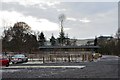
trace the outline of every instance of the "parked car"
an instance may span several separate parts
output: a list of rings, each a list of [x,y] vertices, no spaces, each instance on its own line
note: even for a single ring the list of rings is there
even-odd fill
[[[9,66],[9,62],[10,62],[8,57],[6,55],[0,54],[0,66],[4,66],[8,67]]]
[[[28,60],[27,56],[23,54],[18,54],[14,55],[11,59],[11,61],[13,64],[23,62],[27,62]]]

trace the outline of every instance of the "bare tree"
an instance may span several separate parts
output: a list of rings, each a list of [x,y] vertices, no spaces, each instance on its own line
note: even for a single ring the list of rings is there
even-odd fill
[[[63,27],[63,23],[65,19],[65,15],[64,14],[60,14],[59,18],[61,30],[60,33],[60,37],[58,39],[59,42],[62,46],[64,44],[65,40],[64,32]]]

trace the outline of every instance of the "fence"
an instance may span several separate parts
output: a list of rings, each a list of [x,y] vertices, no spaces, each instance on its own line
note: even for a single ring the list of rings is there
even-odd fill
[[[88,61],[93,61],[93,57],[92,53],[87,52],[85,53],[81,53],[75,54],[71,53],[73,54],[68,53],[70,54],[66,53],[52,54],[28,54],[29,61],[40,61],[44,63],[55,62],[75,62]]]

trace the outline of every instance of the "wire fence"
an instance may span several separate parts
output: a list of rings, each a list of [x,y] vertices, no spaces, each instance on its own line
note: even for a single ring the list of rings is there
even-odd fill
[[[72,51],[67,52],[69,51],[62,51],[50,52],[46,52],[42,51],[44,52],[40,51],[42,52],[36,52],[29,54],[31,53],[26,53],[24,54],[28,57],[28,61],[32,62],[37,61],[45,63],[54,62],[82,62],[87,61],[92,62],[90,61],[97,60],[99,57],[99,55],[92,55],[94,54],[90,51],[80,51],[82,52],[78,51],[73,52],[75,51],[72,52]],[[12,56],[16,54],[17,53],[11,53],[13,52],[9,53],[9,56]]]

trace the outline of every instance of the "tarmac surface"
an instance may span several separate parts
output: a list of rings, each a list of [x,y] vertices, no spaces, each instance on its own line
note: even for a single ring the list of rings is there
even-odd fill
[[[0,71],[2,73],[2,77],[3,79],[6,78],[4,79],[15,78],[79,78],[77,79],[82,78],[114,78],[118,79],[120,75],[119,74],[119,70],[120,64],[119,60],[120,58],[116,56],[112,56],[104,55],[103,57],[96,61],[90,62],[67,62],[51,63],[34,63],[36,64],[31,63],[27,62],[29,63],[12,64],[8,67],[3,67]]]

